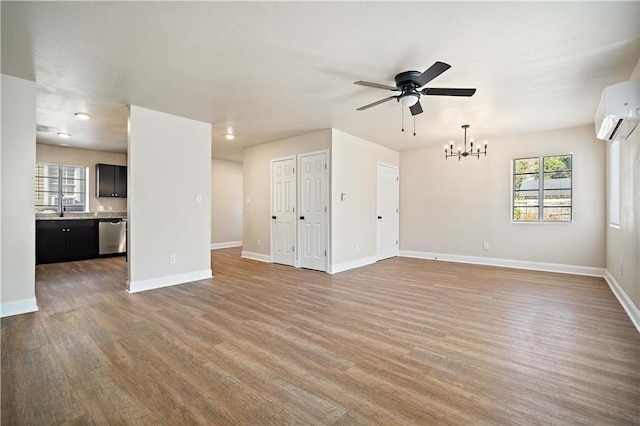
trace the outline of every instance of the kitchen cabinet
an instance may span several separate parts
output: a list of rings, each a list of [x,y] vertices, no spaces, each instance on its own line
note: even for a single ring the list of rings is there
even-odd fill
[[[127,167],[125,166],[105,164],[96,164],[96,197],[108,197],[127,198]]]
[[[88,259],[97,257],[98,252],[97,221],[92,219],[79,219],[75,220],[40,220],[36,221],[36,264]]]

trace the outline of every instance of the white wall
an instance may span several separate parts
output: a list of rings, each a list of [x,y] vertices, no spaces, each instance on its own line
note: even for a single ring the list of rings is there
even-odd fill
[[[131,105],[129,113],[128,169],[129,263],[129,278],[126,288],[132,293],[211,277],[210,251],[211,221],[211,124],[204,123]],[[176,263],[170,264],[170,255],[176,255]],[[195,202],[198,194],[201,198],[201,203]]]
[[[1,102],[2,122],[0,155],[1,161],[1,232],[0,313],[1,317],[36,311],[37,307],[35,295],[35,225],[34,202],[35,176],[34,178],[36,125],[35,120],[35,82],[1,75]]]
[[[58,146],[43,144],[36,144],[36,161],[42,163],[48,163],[88,167],[89,171],[89,211],[98,211],[98,206],[111,207],[113,211],[124,212],[127,208],[127,198],[118,198],[96,197],[96,178],[95,167],[97,163],[123,165],[127,165],[127,158],[126,154],[122,154]]]
[[[379,161],[388,164],[398,166],[400,157],[398,152],[392,150],[333,128],[332,133],[331,160],[331,263],[333,272],[356,266],[374,262],[377,248],[377,165]],[[345,201],[340,201],[340,193],[346,193]]]
[[[270,159],[331,148],[331,128],[321,131],[270,143],[250,147],[243,150],[243,251],[255,255],[270,256],[270,226],[271,222],[270,203]],[[260,239],[261,244],[257,245]]]
[[[220,248],[241,245],[242,239],[243,181],[243,163],[213,159],[212,164],[212,169],[211,223],[211,240],[212,248]]]
[[[630,315],[636,321],[636,326],[640,331],[640,128],[636,128],[628,139],[620,142],[620,228],[610,227],[607,220],[606,231],[606,268],[618,285],[614,290],[618,290],[625,294],[617,294]],[[630,78],[631,79],[640,79],[640,62],[639,60]],[[622,274],[620,270],[621,262],[623,266]]]
[[[605,265],[605,168],[605,143],[595,138],[593,125],[583,127],[490,140],[488,155],[479,159],[444,159],[443,147],[402,152],[400,156],[400,248],[404,252],[434,253],[580,266],[584,273],[596,272]],[[563,154],[573,153],[573,224],[535,224],[511,223],[511,163],[514,158],[522,157]],[[483,250],[483,242],[488,242],[490,250]]]

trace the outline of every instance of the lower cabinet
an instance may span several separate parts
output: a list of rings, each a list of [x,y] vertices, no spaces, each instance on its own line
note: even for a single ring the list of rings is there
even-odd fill
[[[88,259],[97,257],[98,253],[98,244],[97,221],[92,219],[80,219],[76,220],[40,220],[36,221],[36,264]]]

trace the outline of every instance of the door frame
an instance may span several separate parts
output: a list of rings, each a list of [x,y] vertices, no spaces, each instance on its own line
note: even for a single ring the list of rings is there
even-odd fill
[[[269,248],[269,262],[274,263],[273,257],[274,249],[274,222],[271,218],[273,215],[273,198],[274,194],[273,167],[275,162],[287,160],[294,160],[295,167],[298,168],[298,163],[296,154],[282,157],[272,158],[270,161],[270,182],[269,205],[269,216],[270,232],[269,237],[270,241]],[[298,220],[295,221],[294,232],[295,232],[294,241],[296,241],[296,253],[294,257],[294,267],[299,267],[297,248],[298,242]],[[297,173],[294,180],[296,197],[297,199],[298,189],[298,180]],[[296,199],[295,208],[298,208],[298,200]]]
[[[398,242],[396,245],[395,257],[398,257],[399,253],[399,244],[400,240],[399,227],[399,179],[400,172],[399,171],[399,166],[394,165],[380,161],[377,161],[376,168],[376,216],[378,213],[378,172],[379,166],[389,167],[396,170],[398,177],[396,187],[396,200],[395,200],[397,208],[396,233],[396,238]],[[376,261],[379,261],[378,244],[378,223],[376,220]]]
[[[327,254],[325,257],[324,268],[323,272],[327,273],[331,254],[330,226],[331,222],[331,178],[330,173],[331,169],[330,156],[330,149],[324,149],[320,150],[302,153],[296,155],[296,166],[300,170],[301,157],[325,153],[327,165],[326,182],[327,191],[323,201],[324,201],[327,209],[325,221],[326,227],[326,248]],[[302,186],[299,181],[301,173],[298,173],[297,180],[297,189],[296,198],[297,200],[296,207],[299,213],[301,210],[301,201],[300,190]],[[298,232],[299,220],[296,220],[296,248],[301,247],[300,236],[301,232]],[[300,267],[301,262],[300,257],[300,250],[297,249],[295,259],[296,267]]]

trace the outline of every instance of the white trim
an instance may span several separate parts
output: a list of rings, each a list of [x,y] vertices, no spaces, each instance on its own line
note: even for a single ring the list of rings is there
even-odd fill
[[[0,317],[4,318],[5,317],[28,313],[39,311],[35,297],[32,298],[22,299],[8,302],[4,302],[0,304]]]
[[[551,263],[537,262],[495,258],[456,255],[439,253],[421,252],[400,250],[399,256],[406,257],[454,262],[476,264],[522,269],[581,275],[605,277],[605,268],[592,267]]]
[[[608,270],[605,269],[605,273],[604,278],[608,284],[612,291],[625,311],[638,332],[640,332],[640,311],[633,303],[622,287],[619,284]]]
[[[330,265],[328,273],[330,274],[334,274],[353,269],[373,264],[377,262],[377,255],[368,257],[357,259],[349,261],[334,265]]]
[[[126,284],[128,293],[134,293],[156,289],[176,285],[189,283],[200,280],[212,278],[212,269],[206,269],[204,270],[196,271],[143,280],[135,281],[131,281],[127,280]]]
[[[246,251],[242,250],[241,257],[247,259],[259,261],[268,263],[272,263],[271,256],[269,255],[251,252]]]
[[[243,241],[232,241],[230,242],[212,243],[211,246],[211,250],[223,249],[226,248],[239,247],[243,245]]]

